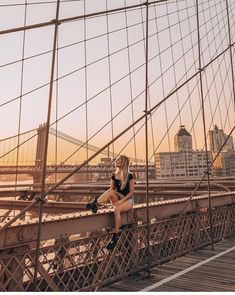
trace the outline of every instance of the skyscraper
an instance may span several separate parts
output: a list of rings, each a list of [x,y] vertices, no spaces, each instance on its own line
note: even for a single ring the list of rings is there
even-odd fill
[[[213,158],[215,159],[214,163],[213,168],[213,174],[217,176],[231,176],[235,175],[235,156],[234,145],[232,136],[228,137],[224,132],[223,129],[219,129],[217,125],[215,125],[213,130],[209,130],[209,146],[212,153]],[[217,155],[219,151],[220,151],[219,156]],[[227,140],[226,144],[224,144],[226,140],[227,138]],[[220,152],[221,147],[222,149]],[[215,160],[216,155],[217,157]]]
[[[211,151],[211,152],[216,153],[219,151],[227,138],[227,136],[222,129],[219,129],[217,125],[215,125],[213,130],[209,130],[209,147]],[[227,141],[222,150],[223,151],[234,151],[234,149],[233,138],[230,136]]]

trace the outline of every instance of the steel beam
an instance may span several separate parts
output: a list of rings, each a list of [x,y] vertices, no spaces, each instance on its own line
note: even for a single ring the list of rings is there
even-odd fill
[[[86,202],[63,202],[49,201],[44,204],[44,213],[58,213],[56,214],[63,212],[74,212],[84,210],[86,210],[85,203]],[[2,209],[9,210],[7,209],[16,210],[22,210],[32,202],[28,201],[20,200],[0,200],[0,209]],[[37,204],[32,208],[30,208],[29,212],[38,212],[38,204]]]
[[[86,232],[90,232],[101,229],[110,228],[113,226],[113,209],[100,209],[98,214],[93,214],[89,212],[81,212],[69,214],[64,214],[60,216],[44,218],[42,224],[42,240],[47,240],[59,237],[69,236],[75,234],[80,234]],[[157,202],[153,202],[149,204],[149,212],[150,218],[155,218],[162,219],[182,213],[182,211],[187,212],[193,211],[208,207],[208,200],[207,196],[198,196],[188,203],[186,198],[172,201],[172,200]],[[37,233],[37,218],[30,221],[21,221],[10,226],[0,233],[0,248],[6,248],[14,246],[27,244],[36,241]],[[146,204],[135,205],[133,212],[131,212],[122,214],[122,223],[127,223],[135,221],[139,221],[146,222]],[[215,207],[227,205],[235,203],[235,193],[224,193],[222,194],[212,195],[212,206]]]

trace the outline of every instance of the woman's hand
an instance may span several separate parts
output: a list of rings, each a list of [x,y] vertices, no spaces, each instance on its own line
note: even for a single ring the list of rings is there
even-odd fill
[[[119,200],[115,202],[114,205],[115,207],[123,203],[121,202],[123,201]]]

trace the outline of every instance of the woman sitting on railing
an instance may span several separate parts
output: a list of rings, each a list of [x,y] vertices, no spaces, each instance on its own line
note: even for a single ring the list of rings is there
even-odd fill
[[[93,213],[96,213],[100,204],[104,204],[110,199],[114,207],[114,211],[115,223],[114,232],[112,238],[110,242],[106,247],[109,251],[113,249],[117,243],[118,239],[118,233],[121,222],[121,213],[129,211],[133,208],[134,200],[134,179],[133,174],[129,172],[129,159],[125,156],[121,155],[116,159],[115,163],[116,169],[115,173],[112,174],[110,184],[110,188],[92,202],[86,205],[87,209],[91,209]]]

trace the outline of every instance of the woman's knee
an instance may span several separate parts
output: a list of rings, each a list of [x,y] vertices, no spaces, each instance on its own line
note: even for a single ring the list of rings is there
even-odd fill
[[[106,191],[108,194],[112,196],[115,195],[115,190],[110,188],[111,189],[109,189]]]
[[[114,189],[110,189],[109,193],[109,197],[110,196],[112,200],[117,201],[115,200],[119,200],[119,197],[117,193]]]
[[[115,206],[114,209],[114,214],[117,215],[121,213],[121,211],[119,207],[120,206]]]

